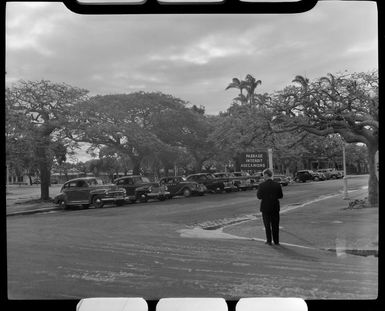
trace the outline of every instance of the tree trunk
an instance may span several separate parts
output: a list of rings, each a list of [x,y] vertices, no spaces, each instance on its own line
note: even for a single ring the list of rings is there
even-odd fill
[[[378,197],[379,191],[378,186],[378,180],[376,174],[375,156],[377,149],[377,145],[371,146],[373,145],[368,145],[368,161],[369,173],[368,194],[368,199],[370,206],[374,206],[378,205]]]
[[[47,152],[49,144],[48,138],[44,137],[43,137],[39,143],[35,152],[37,152],[37,156],[39,165],[40,173],[41,191],[41,195],[40,199],[46,201],[50,199],[49,195],[50,175],[50,161],[49,161]]]
[[[131,156],[131,160],[133,165],[133,175],[140,175],[141,171],[140,169],[141,159],[142,158],[138,157]]]

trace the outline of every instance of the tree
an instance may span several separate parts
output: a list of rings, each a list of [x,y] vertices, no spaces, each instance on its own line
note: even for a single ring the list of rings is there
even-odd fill
[[[378,149],[378,71],[373,72],[348,74],[328,75],[312,82],[302,76],[296,76],[293,81],[294,85],[289,86],[277,94],[272,104],[276,117],[274,121],[276,132],[289,131],[306,132],[321,136],[339,134],[346,143],[364,143],[367,147],[368,153],[369,179],[369,191],[368,198],[371,205],[376,205],[378,201],[378,181],[376,175],[375,154]]]
[[[183,147],[190,148],[198,144],[197,139],[202,136],[200,126],[205,118],[202,114],[186,107],[186,103],[182,100],[175,97],[157,92],[149,93],[138,92],[129,94],[101,95],[93,97],[87,102],[80,104],[77,109],[77,118],[74,122],[75,129],[72,126],[67,135],[76,141],[91,143],[93,148],[99,148],[106,145],[119,155],[127,155],[133,163],[133,174],[140,174],[141,163],[145,157],[151,155],[159,160],[161,154],[169,152],[174,148]]]
[[[6,89],[6,105],[12,113],[14,117],[7,120],[7,124],[8,128],[13,127],[13,135],[28,140],[29,148],[27,152],[32,151],[33,156],[37,163],[39,168],[41,184],[41,200],[49,200],[50,170],[52,165],[53,155],[52,147],[54,147],[60,136],[60,131],[68,125],[73,113],[72,109],[75,104],[84,100],[88,92],[86,90],[73,87],[63,83],[59,84],[44,80],[36,82],[20,80],[14,87]],[[25,124],[21,126],[19,122],[14,121],[22,119]]]
[[[258,86],[262,84],[262,80],[256,80],[252,75],[248,74],[247,74],[245,78],[245,80],[240,80],[237,78],[233,78],[232,83],[231,83],[226,87],[226,91],[227,90],[231,88],[235,88],[240,90],[240,95],[239,93],[238,97],[234,98],[235,102],[240,102],[242,106],[244,104],[249,104],[250,106],[254,106],[257,99],[259,95],[256,94],[255,91]],[[246,95],[243,94],[243,90],[246,90]]]
[[[246,82],[238,79],[239,78],[233,78],[231,83],[227,86],[225,90],[227,90],[231,88],[234,88],[239,89],[240,93],[240,94],[233,100],[238,101],[242,104],[247,102],[247,97],[243,94],[243,90],[246,89]]]

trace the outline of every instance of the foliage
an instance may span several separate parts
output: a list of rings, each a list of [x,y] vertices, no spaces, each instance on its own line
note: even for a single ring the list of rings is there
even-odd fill
[[[93,148],[106,146],[121,156],[128,156],[134,165],[134,173],[138,174],[144,157],[150,155],[158,159],[162,159],[165,165],[169,165],[167,161],[177,148],[187,148],[191,150],[200,150],[196,146],[202,142],[201,136],[205,134],[203,125],[205,117],[200,113],[186,107],[186,103],[175,97],[157,92],[152,93],[136,92],[137,93],[99,96],[92,97],[89,101],[80,104],[77,108],[77,118],[67,135],[76,141],[92,143]]]
[[[36,82],[28,81],[20,81],[11,88],[7,88],[6,93],[7,121],[7,143],[8,157],[7,162],[12,163],[16,157],[29,159],[28,168],[38,166],[40,174],[41,186],[41,200],[49,200],[50,169],[55,155],[59,161],[63,161],[65,154],[64,140],[61,140],[61,132],[68,124],[72,117],[73,112],[72,108],[74,104],[82,100],[86,97],[87,91],[82,89],[76,88],[63,83],[59,84],[44,80]],[[23,155],[14,152],[14,148],[18,148]],[[24,152],[20,147],[24,147]]]
[[[378,148],[378,75],[377,71],[367,73],[341,74],[335,75],[329,74],[312,82],[301,76],[296,76],[291,85],[275,95],[271,106],[276,116],[273,123],[276,134],[285,131],[296,132],[305,132],[325,137],[331,134],[339,134],[345,143],[363,143],[368,147],[369,183],[369,200],[373,205],[377,203],[378,197],[378,182],[375,172],[375,163],[374,156]]]
[[[251,74],[247,74],[244,81],[237,78],[233,78],[231,83],[226,87],[226,90],[233,88],[239,89],[240,93],[234,100],[235,103],[239,103],[242,105],[248,105],[252,108],[256,103],[259,105],[264,104],[261,101],[261,95],[256,94],[255,91],[258,86],[262,84],[262,80],[256,80]],[[246,92],[246,94],[243,94],[244,89]]]

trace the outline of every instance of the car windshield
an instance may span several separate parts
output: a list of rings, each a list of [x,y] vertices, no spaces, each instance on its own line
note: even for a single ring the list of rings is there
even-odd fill
[[[86,183],[90,186],[98,185],[98,180],[96,179],[88,179],[90,180],[86,180]]]
[[[146,177],[142,177],[144,176],[140,177],[140,182],[149,183],[150,183],[150,180]]]

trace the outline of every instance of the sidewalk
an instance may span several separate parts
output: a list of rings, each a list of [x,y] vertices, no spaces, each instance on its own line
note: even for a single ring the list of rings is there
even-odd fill
[[[52,202],[44,202],[39,200],[40,185],[28,186],[24,186],[8,185],[6,192],[6,216],[27,214],[31,214],[39,212],[48,212],[54,210],[59,210],[58,206]],[[54,185],[50,187],[50,197],[53,198],[59,193],[61,185]]]
[[[353,254],[367,256],[373,255],[378,256],[378,232],[379,220],[378,216],[379,208],[363,207],[358,204],[349,209],[349,202],[356,200],[363,200],[367,195],[367,189],[360,189],[349,192],[349,200],[342,200],[342,194],[322,198],[297,206],[281,206],[280,235],[280,243],[303,248],[323,249],[336,252],[339,255]],[[241,223],[223,228],[223,232],[225,233],[257,240],[258,241],[265,241],[265,236],[264,227],[259,216],[258,219]]]

